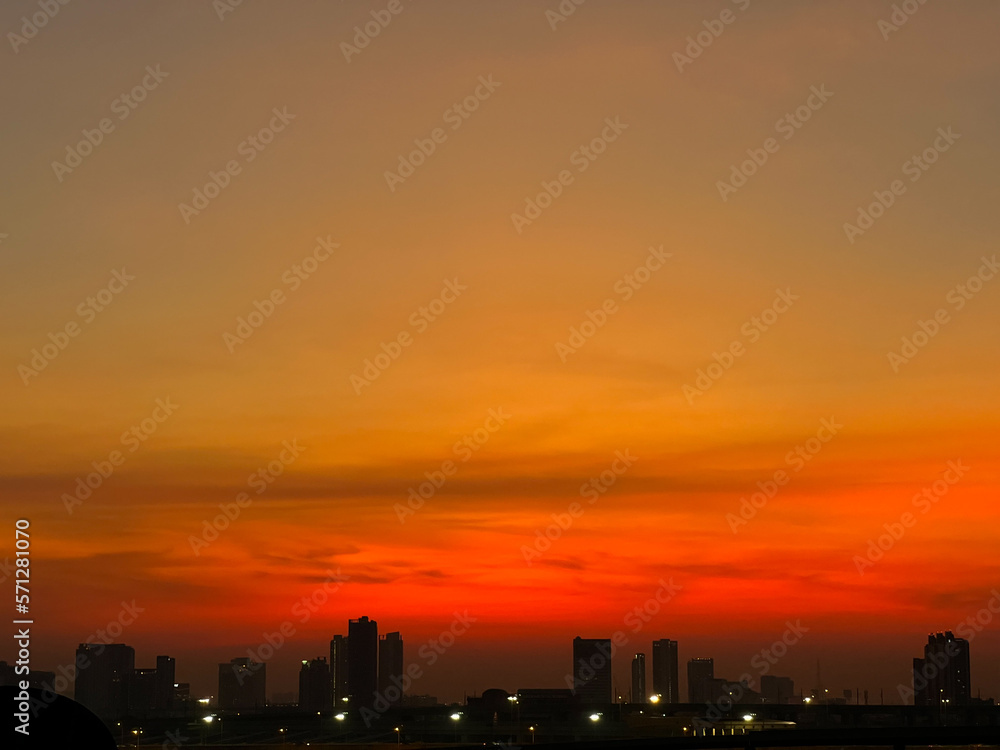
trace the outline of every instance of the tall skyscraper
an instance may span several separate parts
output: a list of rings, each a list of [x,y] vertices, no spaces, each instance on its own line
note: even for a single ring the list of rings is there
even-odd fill
[[[575,695],[580,702],[587,704],[612,704],[611,639],[584,639],[578,636],[573,640],[573,682]]]
[[[219,664],[218,708],[223,709],[246,709],[263,708],[266,704],[266,663],[258,663],[246,657],[232,659],[229,663]]]
[[[330,643],[330,655],[329,664],[330,668],[334,703],[339,707],[345,698],[349,696],[348,683],[348,637],[336,634]]]
[[[399,705],[402,701],[402,679],[404,667],[403,650],[403,642],[399,632],[392,632],[380,637],[379,642],[378,667],[378,693],[391,705]]]
[[[172,657],[164,655],[157,655],[156,660],[157,683],[156,690],[156,705],[158,709],[167,710],[173,707],[174,693],[176,660]]]
[[[689,703],[703,703],[709,701],[713,692],[714,670],[714,659],[705,657],[691,659],[688,663],[687,668]]]
[[[967,705],[971,699],[970,661],[969,641],[955,637],[951,630],[942,633],[931,634],[924,648],[924,657],[913,659],[914,702],[915,706],[936,706],[944,704]]]
[[[302,660],[299,676],[299,692],[298,707],[312,711],[326,711],[332,708],[332,686],[329,667],[326,657],[318,657],[311,661]]]
[[[652,642],[652,659],[653,693],[659,696],[662,702],[673,704],[681,702],[679,683],[679,670],[678,647],[677,641],[666,639],[661,639]]]
[[[644,653],[636,653],[632,661],[631,670],[631,692],[630,699],[632,703],[642,703],[647,700],[646,689],[646,661]]]
[[[146,715],[157,709],[157,671],[154,667],[149,669],[137,668],[132,671],[129,682],[128,689],[129,710],[131,714]]]
[[[363,616],[358,619],[349,621],[348,638],[348,691],[352,707],[357,708],[363,707],[372,708],[378,688],[378,637],[377,622]]]
[[[78,670],[74,688],[74,698],[99,716],[106,719],[119,718],[128,712],[128,690],[134,668],[134,649],[124,644],[93,644],[81,643],[76,652],[76,665]]]
[[[128,701],[130,713],[141,716],[147,715],[153,712],[166,710],[172,707],[174,692],[175,661],[171,656],[157,656],[157,668],[137,668],[133,669],[128,680]]]

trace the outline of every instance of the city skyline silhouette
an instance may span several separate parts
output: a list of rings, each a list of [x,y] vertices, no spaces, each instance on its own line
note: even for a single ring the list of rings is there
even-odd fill
[[[0,440],[0,582],[11,626],[0,654],[16,696],[46,682],[72,700],[76,652],[120,643],[115,662],[83,678],[82,690],[151,714],[146,726],[107,725],[123,745],[125,730],[185,731],[200,743],[242,736],[310,741],[521,743],[694,736],[690,704],[768,705],[744,724],[734,707],[707,721],[717,733],[993,726],[1000,685],[998,489],[1000,238],[996,217],[1000,119],[1000,6],[990,0],[800,0],[460,0],[207,0],[203,3],[13,0],[0,7],[0,99],[6,106],[0,149],[0,357],[5,375]],[[350,723],[411,667],[415,672],[369,736]],[[231,716],[254,665],[253,718]],[[571,685],[581,657],[597,684]],[[220,706],[220,665],[234,674]],[[503,702],[524,694],[523,717]],[[337,720],[343,696],[357,704]]]

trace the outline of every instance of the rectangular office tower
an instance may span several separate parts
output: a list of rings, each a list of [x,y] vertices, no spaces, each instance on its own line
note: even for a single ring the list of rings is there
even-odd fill
[[[121,718],[129,711],[129,687],[134,669],[134,649],[124,644],[95,645],[83,643],[79,644],[76,654],[77,673],[74,688],[74,698],[103,719]]]
[[[611,704],[612,698],[611,639],[584,639],[578,636],[573,640],[573,689],[577,700],[585,704]]]
[[[942,633],[931,634],[924,648],[924,657],[913,659],[914,706],[967,705],[971,697],[970,662],[969,642],[964,639],[956,638],[950,630]]]
[[[358,619],[349,621],[348,640],[348,690],[351,707],[356,709],[362,707],[373,708],[378,686],[378,635],[377,622],[363,616]]]
[[[677,641],[666,639],[653,641],[652,649],[653,693],[658,696],[661,702],[672,704],[680,703],[678,645]]]
[[[170,710],[173,702],[175,670],[175,660],[170,656],[157,656],[157,667],[150,669],[133,669],[128,684],[128,700],[130,713],[139,716],[147,715],[152,712]]]
[[[712,658],[701,657],[692,659],[688,663],[687,668],[689,703],[704,703],[712,700],[714,673],[714,662]]]
[[[219,664],[218,708],[223,709],[248,709],[263,708],[266,703],[266,664],[256,662],[246,657],[232,659],[229,663]]]
[[[156,658],[156,705],[158,709],[167,710],[171,709],[174,703],[176,660],[172,657],[159,654]]]
[[[329,665],[325,657],[318,657],[312,661],[302,660],[299,676],[299,695],[298,704],[299,708],[311,711],[328,711],[332,706],[332,685],[330,675]]]
[[[132,671],[128,689],[129,699],[129,712],[134,715],[144,716],[157,709],[156,701],[157,695],[157,670],[139,668]]]
[[[340,709],[342,704],[348,697],[348,637],[336,634],[330,643],[330,654],[329,663],[331,675],[333,698],[335,705]]]
[[[392,632],[380,637],[379,642],[378,667],[378,689],[379,693],[389,705],[400,705],[403,697],[402,686],[402,679],[404,667],[403,652],[403,641],[399,632]]]
[[[646,701],[646,666],[644,653],[636,653],[632,661],[631,682],[631,690],[630,701],[633,703],[642,703]]]

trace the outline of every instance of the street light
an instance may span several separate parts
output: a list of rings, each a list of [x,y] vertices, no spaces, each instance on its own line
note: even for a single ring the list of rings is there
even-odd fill
[[[401,744],[401,740],[400,727],[399,728],[398,726],[394,728],[397,738],[397,746],[398,748]]]
[[[509,742],[513,745],[515,731],[514,726],[514,714],[515,706],[517,705],[518,699],[516,695],[512,695],[507,697],[507,699],[510,703],[511,711],[511,733],[509,738]]]
[[[600,720],[601,714],[599,713],[594,713],[589,716],[589,718],[592,722],[596,722]]]
[[[455,739],[457,743],[458,723],[461,718],[461,712],[455,712],[450,715],[450,718],[454,723]]]
[[[744,721],[749,722],[753,721],[754,716],[751,714],[746,714],[742,717]]]
[[[224,727],[222,717],[214,714],[203,717],[203,721],[210,726],[217,718],[220,726],[220,742],[224,736]]]
[[[529,731],[531,735],[531,740],[532,744],[535,744],[535,729],[537,728],[533,725],[529,727]]]
[[[658,694],[653,694],[655,695],[650,696],[649,702],[655,704],[659,702],[661,698],[662,697]]]

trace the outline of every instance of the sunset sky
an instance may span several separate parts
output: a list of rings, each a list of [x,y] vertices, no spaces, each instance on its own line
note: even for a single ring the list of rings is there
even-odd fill
[[[117,618],[124,600],[144,609],[118,639],[135,647],[138,667],[167,652],[197,695],[215,694],[216,664],[244,654],[290,619],[297,633],[269,662],[268,693],[294,690],[299,660],[327,654],[329,638],[363,613],[403,635],[408,663],[461,612],[477,619],[411,690],[451,700],[488,688],[564,687],[573,638],[628,633],[614,670],[624,694],[630,657],[664,636],[680,641],[680,657],[715,656],[717,677],[756,673],[750,661],[799,619],[809,631],[771,671],[813,688],[819,659],[825,686],[896,694],[929,631],[956,628],[1000,591],[998,507],[1000,192],[1000,8],[994,2],[928,3],[891,31],[892,2],[588,0],[562,19],[557,1],[245,2],[222,14],[211,2],[68,3],[29,39],[21,29],[39,5],[17,0],[1,8],[0,347],[4,372],[0,456],[3,557],[12,557],[14,519],[31,518],[36,668],[71,663],[76,644]],[[998,617],[971,642],[973,692],[1000,698]],[[655,595],[663,579],[681,590],[635,634],[624,618]],[[413,514],[403,512],[409,493],[450,460],[454,471]],[[331,570],[345,582],[303,623],[292,608],[321,588]],[[206,546],[192,543],[243,491],[250,501]],[[909,511],[914,521],[870,567],[869,544]],[[781,471],[789,479],[760,508],[739,517],[742,501]],[[85,499],[78,485],[116,450],[121,464]],[[532,545],[575,502],[582,511],[543,552]],[[354,40],[374,15],[390,21],[362,47]],[[876,219],[860,234],[849,228],[873,202]],[[580,491],[606,471],[607,492]]]

